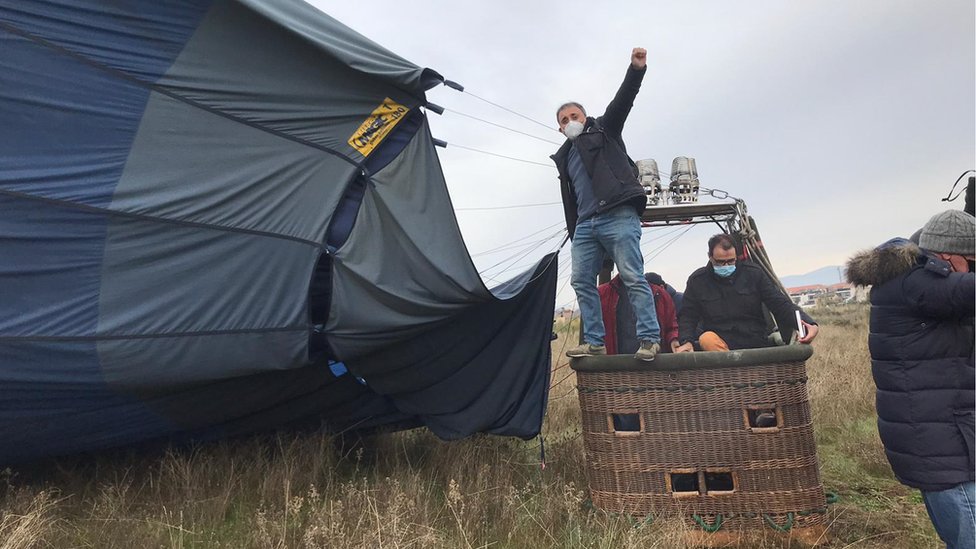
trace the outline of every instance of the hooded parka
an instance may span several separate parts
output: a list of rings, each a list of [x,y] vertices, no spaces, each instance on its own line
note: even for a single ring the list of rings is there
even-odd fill
[[[872,359],[872,372],[877,389],[876,398],[879,431],[887,457],[896,476],[904,484],[926,491],[940,491],[974,480],[974,374],[974,318],[976,294],[976,274],[952,272],[948,263],[903,239],[896,239],[871,250],[857,254],[848,262],[847,271],[850,282],[863,286],[872,285],[869,347]]]

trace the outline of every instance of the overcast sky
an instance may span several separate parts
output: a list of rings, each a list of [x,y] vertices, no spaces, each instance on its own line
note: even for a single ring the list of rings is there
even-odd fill
[[[438,150],[467,246],[490,287],[557,247],[565,225],[560,204],[495,210],[468,209],[560,202],[556,172],[548,157],[559,145],[493,127],[457,113],[475,116],[559,143],[553,110],[568,99],[581,102],[592,116],[601,114],[622,80],[634,45],[648,49],[648,71],[623,135],[633,159],[654,158],[667,173],[675,156],[696,157],[702,186],[724,190],[745,200],[759,227],[777,273],[783,277],[842,263],[856,250],[911,233],[944,208],[962,208],[962,199],[948,205],[940,201],[960,173],[976,166],[976,15],[973,0],[899,1],[833,1],[515,2],[399,1],[339,2],[312,0],[320,9],[403,57],[464,85],[467,91],[546,124],[547,128],[445,87],[430,90],[428,100],[450,109],[444,116],[430,115],[433,134],[450,145]],[[688,232],[657,256],[656,251],[671,238],[666,229],[645,233],[642,247],[651,259],[646,266],[680,289],[691,271],[705,263],[706,241],[716,227],[700,226]],[[574,305],[568,284],[569,244],[560,256],[560,289],[556,305]],[[541,166],[471,152],[463,146],[546,164]],[[513,242],[532,244],[483,253]]]

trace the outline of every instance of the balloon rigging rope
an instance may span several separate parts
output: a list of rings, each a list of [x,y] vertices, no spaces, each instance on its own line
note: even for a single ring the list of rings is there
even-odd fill
[[[539,242],[531,248],[523,252],[517,252],[489,267],[481,270],[478,274],[483,275],[502,264],[509,263],[508,266],[493,274],[496,277],[512,269],[516,263],[541,247],[547,242],[558,237],[567,230],[559,229]]]
[[[560,202],[549,202],[545,203],[522,204],[505,206],[487,207],[477,207],[455,208],[455,211],[477,211],[496,210],[513,209],[531,207],[557,205],[562,203]]]
[[[544,138],[506,126],[464,113],[454,109],[444,107],[445,112],[450,112],[489,125],[503,129],[518,134],[558,146],[563,145],[560,142]]]
[[[536,165],[548,168],[553,168],[553,164],[539,162],[531,160],[523,159],[491,152],[483,150],[465,146],[452,143],[451,146],[458,148],[483,154],[506,159],[518,162]]]
[[[515,115],[545,128],[548,130],[553,130],[552,126],[546,124],[525,115],[484,98],[465,90],[462,92],[486,103]]]

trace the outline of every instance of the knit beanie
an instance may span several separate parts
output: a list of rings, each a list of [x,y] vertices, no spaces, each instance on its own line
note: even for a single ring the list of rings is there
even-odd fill
[[[970,214],[957,210],[947,210],[932,217],[923,228],[918,242],[919,247],[933,252],[955,254],[969,256],[976,254],[976,218]]]

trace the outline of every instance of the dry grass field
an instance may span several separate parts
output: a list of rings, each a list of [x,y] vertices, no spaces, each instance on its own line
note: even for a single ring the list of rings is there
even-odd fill
[[[123,451],[66,459],[0,471],[0,549],[41,548],[178,548],[201,547],[252,548],[682,548],[688,526],[676,519],[660,519],[649,524],[592,509],[588,504],[575,380],[561,353],[569,333],[553,342],[553,391],[544,430],[547,468],[540,468],[538,439],[526,442],[486,436],[445,444],[423,430],[381,435],[359,441],[313,433],[266,435],[150,454]],[[902,549],[939,548],[918,494],[896,483],[888,467],[876,432],[868,353],[866,306],[814,311],[823,328],[809,365],[809,385],[824,485],[842,498],[829,508],[829,547]],[[791,539],[769,538],[756,540],[750,547],[765,548],[798,546]]]

